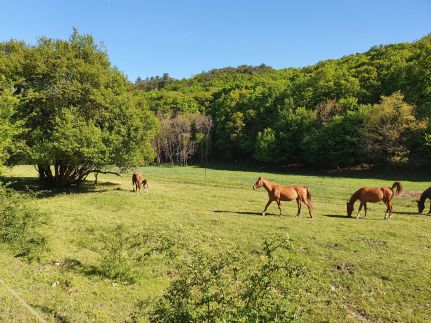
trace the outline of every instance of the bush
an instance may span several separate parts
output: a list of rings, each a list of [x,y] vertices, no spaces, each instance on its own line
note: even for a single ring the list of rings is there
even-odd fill
[[[291,240],[287,237],[280,239],[272,239],[264,242],[262,250],[256,250],[251,257],[246,257],[237,251],[229,251],[222,254],[210,255],[203,252],[195,252],[191,262],[179,269],[178,278],[174,279],[169,287],[159,299],[154,301],[145,300],[139,303],[135,312],[131,315],[130,320],[135,321],[145,317],[152,321],[165,322],[210,321],[289,321],[297,319],[301,314],[301,309],[296,306],[298,299],[304,295],[302,289],[306,284],[306,272],[304,266],[300,265],[291,255]]]
[[[0,243],[5,244],[11,248],[17,257],[22,257],[28,261],[39,260],[44,251],[46,251],[46,239],[38,230],[40,226],[44,223],[44,218],[39,212],[27,208],[20,195],[9,190],[0,185]]]

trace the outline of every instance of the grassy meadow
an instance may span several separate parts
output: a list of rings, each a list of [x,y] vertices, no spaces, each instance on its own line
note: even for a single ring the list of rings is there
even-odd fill
[[[46,237],[48,249],[39,262],[27,262],[17,256],[5,245],[0,245],[0,277],[48,321],[72,322],[95,321],[101,322],[129,320],[139,301],[158,298],[176,276],[174,267],[182,258],[173,257],[167,262],[165,252],[153,253],[130,270],[133,280],[111,278],[102,268],[109,268],[109,262],[100,260],[107,254],[106,241],[113,238],[121,246],[121,237],[130,233],[146,234],[153,239],[173,238],[212,255],[235,249],[247,256],[268,238],[288,234],[292,241],[294,257],[307,269],[309,280],[308,300],[295,305],[307,309],[300,321],[348,321],[352,322],[381,321],[428,321],[431,316],[431,216],[418,215],[415,200],[422,191],[431,185],[431,173],[424,174],[404,171],[371,171],[338,173],[284,170],[272,172],[268,169],[233,169],[213,168],[205,170],[197,167],[145,167],[140,170],[149,182],[149,193],[136,194],[132,192],[131,173],[120,177],[113,175],[99,175],[99,184],[93,188],[91,180],[79,189],[55,191],[34,191],[36,172],[32,166],[19,166],[6,171],[4,180],[12,182],[11,186],[26,195],[25,204],[42,212],[45,220],[39,231]],[[401,180],[406,193],[394,198],[394,212],[391,221],[383,221],[385,204],[369,204],[368,219],[346,218],[346,201],[352,191],[362,186],[391,186],[395,180]],[[296,202],[281,202],[285,216],[279,217],[275,202],[270,206],[266,217],[259,215],[267,201],[267,193],[263,188],[253,192],[252,187],[258,176],[287,185],[301,184],[310,186],[314,208],[313,219],[309,218],[304,204],[300,218],[296,216]],[[0,284],[0,320],[29,322],[36,319]],[[427,201],[425,213],[430,209]],[[146,320],[145,315],[138,320]]]

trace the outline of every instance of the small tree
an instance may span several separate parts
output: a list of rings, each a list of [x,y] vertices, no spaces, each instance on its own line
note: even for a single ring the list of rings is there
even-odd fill
[[[400,92],[396,92],[391,95],[386,97],[382,96],[380,103],[373,106],[368,112],[365,117],[365,132],[364,136],[365,142],[365,151],[370,161],[375,162],[403,163],[407,161],[409,156],[410,151],[408,143],[409,136],[417,131],[423,125],[414,117],[414,107],[404,101],[404,97]]]

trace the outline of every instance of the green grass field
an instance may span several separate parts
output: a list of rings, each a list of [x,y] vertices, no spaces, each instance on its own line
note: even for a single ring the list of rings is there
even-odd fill
[[[235,247],[246,255],[261,246],[265,238],[287,234],[293,239],[294,253],[310,273],[310,284],[317,290],[311,303],[297,305],[309,309],[303,320],[322,321],[429,321],[431,316],[431,216],[417,214],[415,199],[420,192],[431,185],[431,174],[422,175],[411,172],[364,172],[360,173],[292,172],[288,170],[278,172],[238,170],[208,169],[206,182],[204,169],[192,167],[146,167],[141,169],[150,186],[148,193],[139,195],[132,192],[131,173],[122,177],[99,175],[99,185],[93,189],[89,184],[79,190],[29,193],[25,190],[34,184],[36,173],[31,166],[20,166],[7,171],[3,179],[13,181],[12,185],[28,196],[26,203],[46,214],[46,223],[40,230],[47,238],[49,250],[39,262],[28,263],[17,257],[4,245],[0,245],[0,278],[16,291],[24,300],[49,321],[75,322],[92,321],[126,321],[140,300],[160,295],[173,278],[169,263],[164,262],[161,255],[148,258],[141,266],[133,284],[105,277],[96,273],[101,256],[96,246],[102,242],[95,238],[121,224],[126,232],[150,232],[154,235],[176,237],[207,252],[215,254]],[[385,208],[383,203],[369,205],[368,220],[346,218],[346,202],[351,192],[362,186],[391,186],[395,180],[401,180],[406,193],[394,199],[394,214],[391,221],[383,221]],[[252,186],[258,176],[287,185],[301,184],[310,186],[314,208],[314,219],[309,219],[304,205],[300,218],[296,216],[296,202],[281,203],[285,216],[279,218],[275,202],[268,209],[269,216],[262,217],[260,213],[267,201],[266,190],[253,191]],[[0,321],[31,321],[35,318],[0,284]],[[427,201],[425,213],[430,209]]]

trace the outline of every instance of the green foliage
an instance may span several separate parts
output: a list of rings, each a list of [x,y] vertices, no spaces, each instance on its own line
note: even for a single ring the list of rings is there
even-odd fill
[[[1,167],[10,156],[12,153],[16,152],[19,146],[18,136],[22,131],[21,127],[22,123],[13,121],[13,117],[16,112],[16,108],[18,103],[18,99],[13,96],[12,92],[2,80],[0,74],[0,174],[1,172]]]
[[[192,261],[180,269],[178,276],[160,298],[153,303],[141,302],[131,319],[136,320],[143,315],[148,315],[151,321],[165,322],[226,321],[290,321],[297,320],[301,314],[301,309],[295,306],[295,302],[305,295],[307,274],[304,267],[297,263],[292,256],[291,240],[286,237],[265,240],[262,250],[255,250],[252,256],[244,258],[238,253],[230,250],[218,255],[212,255],[194,251]]]
[[[97,171],[109,166],[117,166],[120,170],[152,160],[154,155],[150,142],[157,129],[157,120],[145,104],[139,104],[141,97],[130,94],[130,85],[125,76],[110,64],[107,54],[89,35],[80,35],[75,29],[69,40],[40,39],[37,45],[23,49],[4,45],[2,55],[12,61],[18,60],[19,67],[15,73],[16,80],[12,79],[19,100],[17,117],[29,131],[22,132],[22,138],[30,149],[26,161],[37,164],[41,180],[51,186],[64,186],[81,182],[92,172]],[[3,74],[13,73],[5,66]],[[19,59],[24,51],[24,59]]]
[[[44,222],[44,217],[37,211],[26,206],[24,198],[18,194],[0,185],[0,243],[6,244],[15,254],[16,257],[22,257],[28,261],[39,260],[46,250],[46,239],[39,231],[40,227]]]
[[[417,121],[414,115],[414,107],[404,101],[404,97],[399,91],[388,97],[383,96],[380,103],[373,106],[371,110],[366,115],[365,123],[366,127],[365,131],[366,149],[369,158],[375,162],[403,163],[407,162],[409,154],[409,148],[407,144],[408,137],[415,133],[422,126]]]
[[[396,151],[374,155],[378,149],[368,149],[373,141],[365,138],[366,131],[379,136],[377,128],[367,124],[373,119],[363,117],[367,106],[375,105],[377,110],[382,95],[387,97],[399,91],[404,95],[404,102],[414,107],[412,113],[420,123],[429,124],[431,80],[430,74],[431,48],[431,37],[427,36],[415,43],[377,46],[365,53],[347,56],[337,60],[322,61],[315,65],[299,69],[274,70],[265,66],[229,68],[215,70],[199,74],[189,79],[171,81],[164,89],[146,92],[149,103],[155,111],[201,111],[211,116],[214,122],[212,134],[214,157],[229,159],[253,159],[267,163],[303,163],[319,165],[346,166],[365,162],[372,163],[391,163],[396,162],[429,163],[423,139],[413,128],[398,131],[398,136],[409,139],[402,142]]]
[[[10,114],[10,108],[2,108],[6,114],[8,138],[16,138],[11,129],[21,123],[26,130],[20,136],[29,149],[18,149],[21,154],[16,154],[8,139],[0,150],[4,161],[12,151],[13,162],[27,152],[25,160],[37,164],[41,178],[46,184],[59,186],[82,182],[90,172],[112,165],[122,169],[153,161],[156,156],[158,163],[168,160],[173,163],[186,164],[188,160],[206,162],[211,152],[213,158],[235,160],[253,159],[266,163],[296,163],[335,166],[347,166],[365,162],[385,164],[412,163],[429,163],[429,156],[424,137],[431,120],[431,39],[429,35],[413,43],[377,46],[364,53],[347,56],[337,60],[327,60],[304,68],[276,70],[266,65],[229,67],[198,74],[188,79],[176,80],[166,74],[136,81],[134,85],[127,81],[124,75],[111,65],[106,52],[88,35],[80,35],[75,29],[68,41],[41,38],[36,46],[28,46],[21,42],[11,41],[0,44],[0,79],[10,84],[2,95],[20,100],[15,102],[5,99],[4,104],[16,107],[17,113]],[[211,132],[180,131],[176,142],[185,141],[182,158],[163,157],[159,140],[151,140],[156,134],[166,139],[166,132],[154,116],[172,115],[179,119],[196,113],[212,119]],[[398,92],[403,96],[401,100],[412,108],[407,114],[413,115],[419,126],[391,128],[387,119],[379,130],[377,112],[365,117],[367,107],[372,106],[373,111],[385,110],[381,97],[389,97]],[[390,149],[381,142],[383,129],[391,132]],[[193,141],[195,148],[188,145]]]
[[[265,128],[262,133],[259,130],[257,137],[256,145],[254,153],[254,157],[259,161],[266,162],[272,162],[276,156],[276,147],[277,149],[276,142],[275,133],[273,129],[269,128]]]

